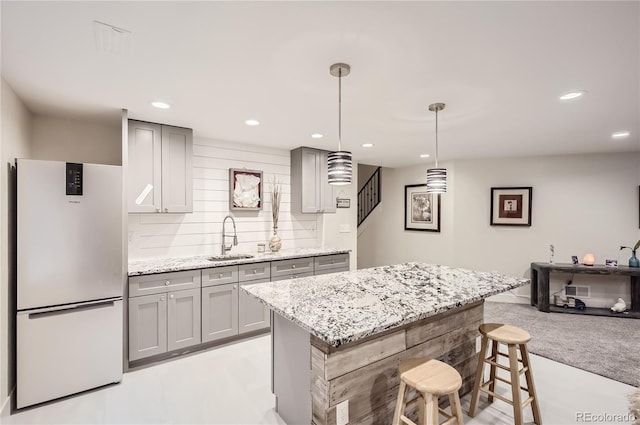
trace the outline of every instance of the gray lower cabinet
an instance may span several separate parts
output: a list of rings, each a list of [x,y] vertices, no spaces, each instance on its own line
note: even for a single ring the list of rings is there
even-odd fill
[[[167,349],[170,351],[184,348],[201,343],[200,289],[187,290],[168,293],[167,308]]]
[[[201,340],[200,324],[201,312],[200,292],[201,278],[201,270],[177,272],[131,277],[129,281],[129,293],[128,304],[129,320],[128,324],[129,334],[129,361],[133,361],[175,350],[200,344]]]
[[[209,268],[200,270],[185,271],[130,277],[129,282],[129,361],[134,361],[168,352],[268,328],[271,324],[271,311],[256,299],[240,290],[240,286],[337,272],[349,270],[349,254],[333,254],[323,256],[298,258]]]
[[[288,275],[281,275],[277,277],[272,278],[271,281],[274,282],[298,278],[314,276],[314,272],[312,270],[311,272],[297,273],[292,273]]]
[[[318,275],[332,273],[349,270],[349,254],[345,253],[346,254],[336,254],[314,257],[314,267],[315,275]]]
[[[255,298],[240,290],[238,308],[239,330],[240,334],[261,329],[268,328],[270,325],[270,310]],[[240,284],[241,286],[271,281],[267,278],[258,280],[243,282]]]
[[[232,284],[215,285],[202,288],[202,342],[208,342],[238,334],[238,283],[230,283]]]
[[[284,277],[291,278],[291,275],[298,275],[299,278],[308,273],[314,274],[314,257],[307,257],[303,258],[300,258],[284,260],[280,260],[271,262],[271,281],[282,280],[276,278]]]
[[[132,361],[151,356],[163,353],[167,351],[167,297],[164,293],[137,297],[129,299],[129,360]]]

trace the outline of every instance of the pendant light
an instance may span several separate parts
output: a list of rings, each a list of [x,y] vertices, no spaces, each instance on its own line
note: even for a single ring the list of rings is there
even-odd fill
[[[337,63],[330,66],[330,74],[338,78],[338,86],[339,90],[338,103],[339,108],[338,127],[338,151],[328,152],[328,183],[334,185],[344,185],[351,184],[352,180],[352,156],[351,152],[342,150],[341,145],[341,81],[342,77],[346,77],[350,72],[350,65],[342,63]]]
[[[446,182],[447,172],[446,168],[438,168],[438,112],[445,108],[445,103],[435,103],[430,105],[429,106],[429,111],[434,111],[436,115],[435,135],[435,144],[436,148],[435,153],[435,168],[427,169],[427,174],[426,191],[429,193],[446,193]]]

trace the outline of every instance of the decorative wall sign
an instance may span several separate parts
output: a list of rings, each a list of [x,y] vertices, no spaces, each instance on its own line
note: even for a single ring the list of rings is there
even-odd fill
[[[532,187],[497,187],[491,189],[491,225],[531,226]]]
[[[350,208],[350,198],[336,198],[336,207],[339,208]]]
[[[405,211],[404,226],[405,230],[416,230],[423,231],[440,232],[440,194],[427,193],[426,188],[426,184],[416,184],[414,185],[405,185]]]
[[[262,171],[257,170],[235,169],[230,169],[230,175],[229,179],[230,185],[229,201],[231,210],[249,211],[257,210],[261,210],[263,206],[263,187]]]

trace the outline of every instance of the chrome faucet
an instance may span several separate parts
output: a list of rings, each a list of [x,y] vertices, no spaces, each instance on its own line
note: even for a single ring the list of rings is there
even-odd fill
[[[229,215],[224,218],[223,223],[222,229],[221,254],[224,255],[233,248],[231,246],[237,246],[238,242],[236,228],[236,224],[234,218]],[[225,224],[227,219],[231,219],[233,226],[234,233],[233,238],[233,243],[227,247],[225,241],[227,237],[232,237],[225,234]]]

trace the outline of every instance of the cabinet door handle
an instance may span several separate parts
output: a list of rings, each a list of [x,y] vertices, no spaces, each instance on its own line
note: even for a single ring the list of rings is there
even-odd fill
[[[335,260],[331,260],[331,264],[334,264],[335,262]]]
[[[299,276],[294,274],[293,277],[294,279],[298,277]]]
[[[170,294],[169,298],[172,299],[174,298],[174,295],[172,294]]]
[[[164,208],[164,212],[167,213],[168,212],[168,208]]]
[[[160,211],[160,209],[158,208],[156,208],[156,212],[159,213]]]
[[[165,299],[165,297],[163,296],[159,299],[162,301],[166,300]]]
[[[253,274],[257,274],[257,270],[254,269],[253,272]]]
[[[237,289],[237,286],[235,285],[233,285],[233,289]]]
[[[170,285],[170,281],[168,279],[165,283],[166,286]]]
[[[293,266],[292,264],[292,269],[295,269],[296,267],[295,263]]]
[[[221,272],[219,275],[219,279],[222,279],[223,275]]]

